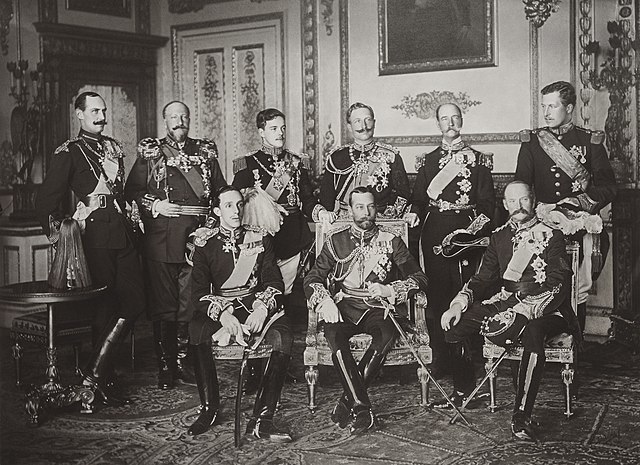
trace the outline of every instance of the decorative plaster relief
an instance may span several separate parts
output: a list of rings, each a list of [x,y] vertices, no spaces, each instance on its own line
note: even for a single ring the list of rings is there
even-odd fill
[[[255,116],[265,107],[264,70],[264,54],[263,45],[253,47],[241,49],[234,49],[233,56],[233,90],[234,108],[237,112],[234,118],[234,127],[235,137],[238,144],[237,153],[242,154],[248,153],[261,145],[261,139],[255,127]]]
[[[460,92],[456,93],[447,90],[443,91],[437,90],[418,94],[414,97],[409,95],[403,97],[400,104],[392,106],[393,109],[400,110],[405,118],[411,118],[416,117],[421,119],[425,119],[435,118],[435,112],[438,106],[445,103],[454,103],[459,106],[462,112],[466,113],[469,108],[481,104],[480,101],[470,99],[466,92]]]
[[[326,35],[330,36],[333,32],[333,0],[321,0],[322,12],[322,17],[325,28]]]

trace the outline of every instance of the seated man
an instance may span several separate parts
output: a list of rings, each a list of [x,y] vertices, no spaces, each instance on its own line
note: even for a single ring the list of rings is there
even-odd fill
[[[378,372],[396,336],[395,327],[389,319],[385,319],[384,300],[392,304],[400,304],[407,301],[411,294],[426,289],[427,279],[401,238],[376,226],[376,207],[373,192],[365,187],[357,187],[349,194],[349,206],[353,219],[353,225],[336,232],[328,238],[312,269],[304,280],[304,288],[308,303],[325,322],[325,335],[332,352],[333,364],[338,370],[344,391],[330,417],[341,428],[349,427],[351,434],[359,434],[374,427],[376,423],[366,389]],[[349,337],[359,333],[369,333],[373,338],[369,348],[357,367],[349,348]],[[326,284],[329,278],[330,283],[328,291]]]
[[[268,317],[274,314],[278,306],[276,300],[283,292],[283,281],[276,262],[271,238],[260,233],[247,230],[240,225],[243,217],[244,201],[241,193],[235,186],[222,187],[213,202],[213,211],[220,219],[219,227],[207,230],[195,239],[196,250],[193,257],[192,294],[195,310],[190,326],[191,344],[195,345],[195,374],[202,407],[199,417],[188,430],[188,434],[195,435],[203,433],[215,422],[219,406],[219,390],[215,365],[211,350],[211,337],[222,328],[232,338],[242,338],[243,333],[260,333]],[[293,339],[287,317],[282,317],[269,328],[266,337],[273,349],[256,395],[253,417],[247,427],[247,434],[258,439],[269,439],[279,441],[291,441],[290,435],[275,430],[272,421],[288,367]]]
[[[580,333],[575,314],[571,308],[569,297],[571,270],[563,234],[541,223],[534,213],[534,197],[530,186],[520,181],[514,181],[507,185],[504,195],[504,205],[510,215],[507,223],[493,232],[480,268],[451,302],[448,310],[442,315],[441,324],[451,348],[454,379],[454,401],[460,406],[474,388],[475,380],[473,366],[468,349],[470,337],[480,332],[484,322],[510,309],[529,320],[520,336],[524,351],[518,374],[517,391],[512,422],[512,434],[521,440],[536,440],[531,420],[534,402],[544,370],[545,357],[544,346],[545,339],[570,330],[578,338]],[[443,401],[434,407],[449,407]],[[482,334],[488,334],[486,323]],[[518,331],[512,339],[517,339]],[[504,321],[497,317],[495,321]]]

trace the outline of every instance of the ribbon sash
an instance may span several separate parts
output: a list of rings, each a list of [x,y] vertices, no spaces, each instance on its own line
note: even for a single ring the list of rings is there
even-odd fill
[[[289,183],[291,178],[291,176],[288,172],[284,172],[278,179],[273,175],[270,181],[265,190],[266,194],[267,193],[276,203],[280,197]]]
[[[568,149],[563,146],[559,140],[548,131],[543,129],[538,132],[538,138],[540,145],[545,152],[563,172],[564,172],[574,181],[578,181],[583,187],[587,185],[589,180],[589,173],[583,165],[570,153]]]
[[[257,253],[248,254],[244,253],[240,253],[240,255],[231,274],[220,288],[225,289],[229,289],[239,287],[246,285],[249,278],[250,277],[259,254]],[[247,231],[242,244],[249,244],[261,240],[261,235],[255,232]]]
[[[519,247],[514,253],[503,275],[503,279],[510,281],[517,282],[520,280],[524,271],[530,262],[534,254],[532,248],[525,245],[526,246]],[[544,223],[539,223],[529,231],[529,235],[549,229]]]
[[[360,288],[364,283],[377,265],[381,258],[386,255],[382,247],[378,247],[379,253],[370,253],[365,260],[362,274],[360,274],[360,266],[354,266],[350,273],[344,278],[344,284],[352,288]],[[390,242],[394,236],[390,233],[382,231],[381,230],[375,242]]]
[[[191,168],[186,172],[179,168],[177,170],[185,179],[197,197],[202,200],[204,198],[204,194],[205,190],[201,174],[198,171],[195,166],[191,166]],[[171,156],[176,156],[178,152],[175,148],[169,146],[163,145],[162,150],[168,149]],[[168,153],[164,153],[167,158],[170,158]]]
[[[460,166],[456,161],[455,156],[453,156],[449,161],[434,177],[427,188],[427,194],[432,200],[437,200],[446,186],[448,186],[459,173],[460,171]]]

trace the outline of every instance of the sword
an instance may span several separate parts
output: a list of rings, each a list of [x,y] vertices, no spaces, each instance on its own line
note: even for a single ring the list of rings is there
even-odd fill
[[[471,424],[462,413],[447,394],[442,387],[432,375],[416,350],[410,342],[406,333],[397,320],[394,314],[394,307],[389,302],[381,298],[377,301],[381,302],[385,310],[385,318],[388,316],[398,331],[403,341],[408,347],[419,364],[426,372],[430,382],[433,382],[442,395],[456,412],[455,418],[460,417],[464,421],[467,426],[471,426]]]
[[[241,437],[241,413],[242,391],[243,386],[246,373],[246,368],[249,357],[260,345],[264,339],[270,327],[280,318],[285,314],[284,310],[280,310],[269,319],[264,326],[261,332],[253,336],[253,341],[244,348],[242,358],[238,379],[237,391],[236,395],[235,404],[234,438],[234,444],[236,448],[240,447]]]

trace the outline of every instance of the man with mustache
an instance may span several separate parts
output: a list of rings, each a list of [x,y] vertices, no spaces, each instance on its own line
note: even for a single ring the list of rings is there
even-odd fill
[[[478,236],[488,236],[490,232],[490,221],[493,217],[495,198],[491,173],[492,161],[490,157],[470,147],[461,137],[463,118],[461,110],[455,103],[444,103],[436,108],[436,123],[443,136],[440,146],[424,156],[415,181],[412,200],[412,211],[418,215],[423,224],[420,239],[420,260],[432,288],[439,291],[429,295],[427,321],[434,358],[433,365],[435,377],[448,372],[448,349],[440,323],[440,318],[454,296],[477,269],[483,250],[474,247],[449,259],[442,251],[443,240],[455,231],[468,229],[473,222],[473,232]],[[448,407],[447,401],[435,407]]]
[[[532,185],[539,202],[554,205],[571,210],[596,215],[615,198],[617,190],[615,176],[604,146],[604,132],[580,128],[573,123],[573,114],[576,104],[575,88],[568,82],[558,81],[545,86],[541,91],[542,97],[541,107],[547,127],[520,131],[521,146],[518,156],[515,178]],[[580,243],[582,259],[579,272],[578,316],[583,331],[585,324],[588,292],[601,270],[609,247],[609,236],[604,230],[599,234],[586,233],[582,230],[570,238]]]
[[[359,434],[376,427],[376,421],[367,392],[368,387],[379,371],[396,337],[396,330],[392,322],[385,317],[385,307],[382,302],[397,305],[405,303],[414,293],[427,288],[427,279],[401,238],[381,228],[376,225],[377,208],[374,194],[371,188],[360,186],[350,192],[348,199],[353,222],[351,226],[337,231],[328,238],[312,269],[304,279],[304,287],[309,306],[325,321],[324,330],[327,341],[332,351],[333,364],[338,371],[344,391],[333,410],[330,418],[341,428],[348,428],[351,434]],[[359,333],[369,333],[372,337],[372,342],[357,366],[348,344],[350,337]]]
[[[354,142],[337,148],[328,155],[325,169],[320,188],[320,202],[327,210],[335,212],[342,218],[349,218],[348,201],[350,192],[357,187],[367,186],[372,188],[380,216],[386,218],[405,218],[412,228],[417,225],[417,216],[414,212],[405,215],[411,193],[408,179],[400,153],[396,148],[384,143],[374,140],[375,120],[373,109],[369,106],[357,101],[349,107],[346,117]]]
[[[186,362],[189,345],[188,325],[193,313],[190,276],[192,269],[189,263],[191,251],[187,246],[189,235],[202,225],[210,211],[212,192],[226,184],[217,160],[218,152],[214,142],[206,139],[193,139],[188,137],[190,122],[190,110],[183,102],[173,101],[165,105],[161,113],[165,123],[167,136],[161,139],[145,138],[138,144],[138,156],[127,181],[125,192],[128,199],[135,200],[140,207],[145,232],[142,244],[142,252],[149,299],[148,316],[153,323],[153,335],[159,370],[158,385],[159,389],[172,389],[176,380],[188,384],[195,384],[194,374]]]
[[[126,337],[138,315],[145,309],[145,297],[138,256],[134,243],[134,232],[127,218],[127,207],[123,196],[124,178],[124,154],[121,144],[113,138],[102,135],[107,119],[107,107],[101,96],[93,91],[80,93],[74,102],[75,112],[81,127],[79,134],[58,147],[50,160],[46,176],[36,198],[36,213],[45,233],[53,244],[57,241],[60,222],[59,206],[70,190],[80,199],[74,216],[78,221],[83,231],[83,245],[93,285],[106,285],[110,292],[105,302],[108,319],[83,375],[83,384],[91,386],[96,390],[97,398],[107,405],[121,406],[131,402],[115,394],[109,382],[118,343]]]
[[[440,319],[447,343],[460,347],[450,352],[455,355],[451,361],[453,372],[454,398],[459,407],[475,387],[475,374],[469,347],[469,339],[480,332],[485,319],[512,311],[529,319],[519,339],[524,348],[518,374],[516,396],[511,426],[513,435],[521,440],[535,440],[536,436],[531,416],[536,396],[544,371],[545,358],[544,345],[546,338],[569,331],[580,341],[581,335],[578,323],[570,304],[571,269],[563,234],[542,223],[536,216],[534,210],[535,199],[530,187],[522,181],[514,181],[506,186],[503,203],[510,215],[507,223],[494,231],[478,272],[464,285]]]

